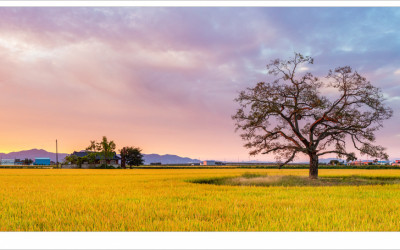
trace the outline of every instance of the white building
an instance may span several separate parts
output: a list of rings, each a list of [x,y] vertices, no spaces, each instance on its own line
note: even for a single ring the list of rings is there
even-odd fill
[[[211,160],[205,160],[207,161],[203,161],[203,165],[216,165],[216,162]]]
[[[376,164],[379,165],[391,165],[391,162],[389,161],[377,161]]]
[[[1,159],[1,165],[15,165],[15,159]]]

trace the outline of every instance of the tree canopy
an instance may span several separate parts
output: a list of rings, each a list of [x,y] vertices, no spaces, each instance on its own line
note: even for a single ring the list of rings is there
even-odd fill
[[[308,155],[310,159],[310,178],[318,178],[318,157],[327,154],[335,154],[340,158],[344,157],[348,160],[356,160],[356,155],[347,147],[350,143],[353,150],[372,157],[387,159],[384,147],[373,144],[376,138],[374,133],[383,126],[382,122],[392,116],[392,109],[384,104],[384,98],[380,89],[374,86],[365,78],[349,66],[339,67],[329,71],[325,79],[321,79],[308,72],[303,73],[300,69],[306,65],[315,63],[313,58],[296,52],[293,58],[286,60],[276,59],[267,65],[268,74],[275,79],[270,82],[259,82],[255,86],[240,92],[235,100],[240,104],[236,114],[231,117],[236,121],[236,130],[242,130],[241,138],[246,141],[245,147],[250,149],[250,155],[274,153],[281,166],[293,161],[298,154]]]
[[[125,147],[120,150],[121,160],[121,167],[124,168],[125,168],[125,164],[127,164],[131,167],[132,166],[138,166],[143,165],[144,162],[142,153],[140,152],[142,151],[140,148],[136,147]]]
[[[108,159],[112,158],[115,152],[116,145],[113,140],[109,141],[108,141],[107,137],[103,136],[101,141],[99,142],[94,141],[96,140],[90,141],[90,145],[86,148],[87,153],[88,153],[87,157],[86,157],[88,161],[92,163],[95,162],[96,158],[97,155],[102,156],[106,163]]]

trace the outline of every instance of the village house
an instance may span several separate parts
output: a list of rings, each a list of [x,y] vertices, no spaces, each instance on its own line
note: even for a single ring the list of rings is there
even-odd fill
[[[348,165],[352,165],[357,166],[364,165],[363,162],[364,161],[353,161],[346,164]]]
[[[349,162],[346,164],[345,165],[359,166],[366,165],[397,165],[394,163],[389,162],[391,161],[382,161],[364,160],[358,160],[360,161],[355,161]],[[400,161],[396,161],[399,165],[400,165]]]
[[[394,160],[396,161],[391,164],[393,166],[400,166],[400,160]]]
[[[391,165],[391,162],[389,161],[377,161],[376,164],[379,165]]]
[[[222,162],[211,160],[205,160],[207,161],[203,161],[202,164],[203,165],[226,165]]]

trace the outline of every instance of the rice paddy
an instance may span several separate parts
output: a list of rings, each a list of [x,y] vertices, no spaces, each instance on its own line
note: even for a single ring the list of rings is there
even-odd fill
[[[400,231],[400,185],[395,180],[400,177],[400,170],[342,170],[326,169],[320,170],[320,177],[360,178],[365,179],[392,180],[392,183],[368,183],[361,185],[295,186],[258,186],[250,185],[234,186],[191,183],[196,180],[232,177],[236,178],[247,174],[277,176],[308,176],[308,171],[304,169],[279,170],[273,169],[145,169],[119,170],[48,169],[0,169],[0,231]]]

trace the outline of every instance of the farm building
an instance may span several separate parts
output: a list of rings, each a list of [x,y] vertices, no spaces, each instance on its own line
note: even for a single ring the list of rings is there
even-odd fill
[[[35,158],[34,166],[35,165],[50,165],[50,158]]]
[[[389,165],[392,163],[389,161],[377,161],[376,164],[379,165]]]
[[[366,161],[360,160],[358,161],[353,161],[348,163],[347,165],[354,165],[358,166],[365,165],[373,165],[373,161],[372,160]]]
[[[379,161],[365,160],[362,160],[358,161],[349,162],[345,165],[389,165],[392,163],[389,161]],[[399,164],[400,166],[400,162],[399,160]]]
[[[207,161],[203,161],[203,165],[216,165],[216,162],[211,160],[205,160]]]
[[[202,165],[225,165],[223,162],[211,160],[205,160],[207,161],[203,161]]]
[[[15,165],[15,159],[1,159],[1,165]]]

